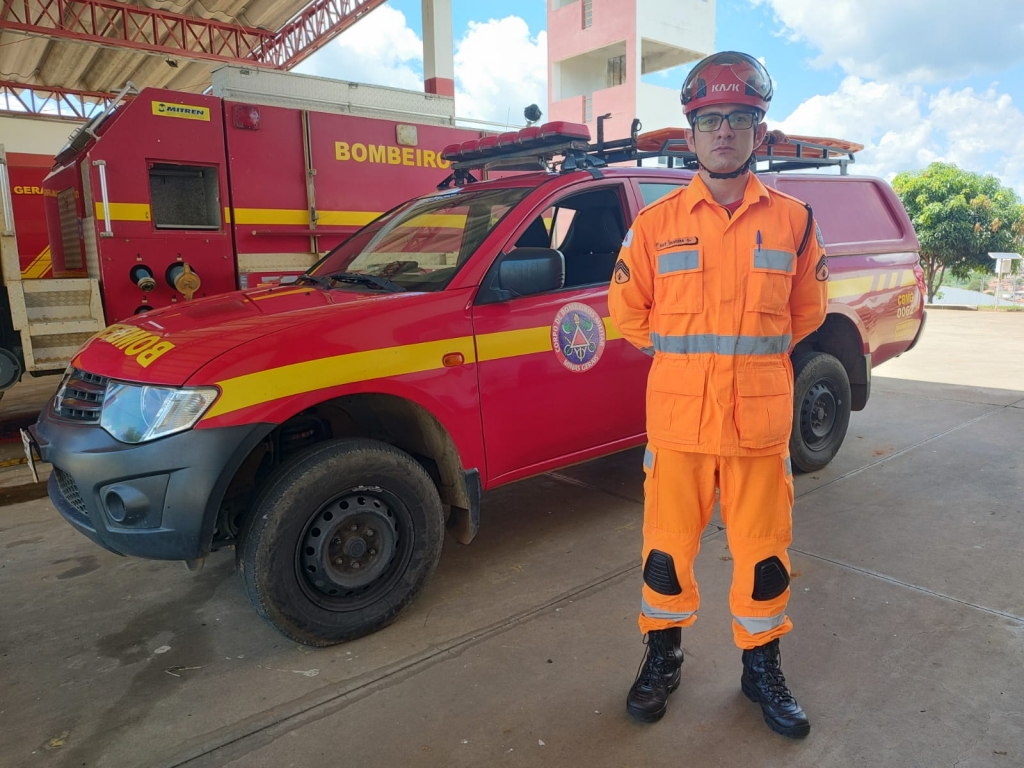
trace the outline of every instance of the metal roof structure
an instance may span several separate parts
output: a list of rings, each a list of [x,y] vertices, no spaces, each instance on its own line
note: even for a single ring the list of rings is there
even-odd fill
[[[54,105],[63,105],[63,117],[82,118],[76,111],[101,102],[104,95],[119,90],[129,79],[140,87],[165,87],[185,91],[202,91],[210,85],[212,68],[227,62],[285,70],[293,67],[386,0],[317,0],[304,6],[304,0],[139,0],[138,5],[109,0],[0,0],[0,111],[54,114]]]

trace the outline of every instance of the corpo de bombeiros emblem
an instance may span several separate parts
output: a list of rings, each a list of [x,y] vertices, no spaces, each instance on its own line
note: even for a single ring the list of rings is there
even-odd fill
[[[578,373],[586,372],[596,365],[603,353],[606,341],[606,335],[603,320],[590,306],[580,303],[570,303],[561,308],[555,316],[551,330],[552,346],[559,359],[568,370]]]

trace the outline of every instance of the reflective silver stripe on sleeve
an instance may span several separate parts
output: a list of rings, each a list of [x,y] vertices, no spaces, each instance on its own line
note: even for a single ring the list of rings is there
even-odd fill
[[[646,448],[643,463],[644,468],[648,470],[653,470],[654,460],[654,454],[650,448]]]
[[[690,271],[698,269],[700,264],[700,254],[699,250],[688,250],[668,252],[658,256],[658,273],[662,275],[685,271]]]
[[[645,617],[656,619],[662,619],[674,621],[682,621],[688,619],[694,615],[695,611],[681,613],[662,610],[653,607],[642,597],[641,604],[641,611]]]
[[[784,623],[786,616],[785,612],[775,616],[763,618],[734,616],[735,621],[741,625],[747,632],[753,635],[761,633],[767,632],[780,626]]]
[[[646,355],[653,357],[655,353],[655,350],[653,346],[648,346],[640,349],[640,351]]]
[[[784,461],[785,467],[785,473],[787,477],[792,476],[792,465],[790,457],[786,457]]]
[[[768,355],[785,353],[788,349],[792,338],[790,335],[774,336],[740,336],[705,334],[697,334],[682,336],[667,336],[652,332],[651,337],[655,350],[672,354],[689,354],[712,353],[722,355]]]
[[[754,254],[754,268],[791,272],[796,255],[790,252],[775,250],[761,250],[755,249]]]
[[[628,248],[630,247],[633,239],[634,234],[632,229],[629,229],[623,241],[622,246]]]

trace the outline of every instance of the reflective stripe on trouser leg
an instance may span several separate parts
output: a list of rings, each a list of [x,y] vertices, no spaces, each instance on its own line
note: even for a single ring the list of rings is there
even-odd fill
[[[699,603],[699,594],[693,571],[693,562],[699,549],[700,537],[712,514],[715,498],[716,457],[704,454],[687,453],[649,447],[644,459],[645,485],[643,564],[644,580],[642,588],[641,610],[638,622],[641,633],[694,623]]]
[[[733,561],[733,577],[730,595],[734,640],[738,647],[748,649],[765,644],[791,630],[792,624],[785,612],[789,598],[790,562],[787,549],[792,540],[793,482],[788,470],[787,454],[758,457],[722,457],[720,505]]]

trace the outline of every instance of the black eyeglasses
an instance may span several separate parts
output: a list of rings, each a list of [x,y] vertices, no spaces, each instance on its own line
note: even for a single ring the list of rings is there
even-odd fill
[[[706,113],[696,116],[695,126],[698,131],[705,132],[717,131],[721,127],[723,119],[727,119],[730,127],[734,130],[744,130],[753,127],[757,119],[756,112],[737,111],[725,115],[714,113]]]

